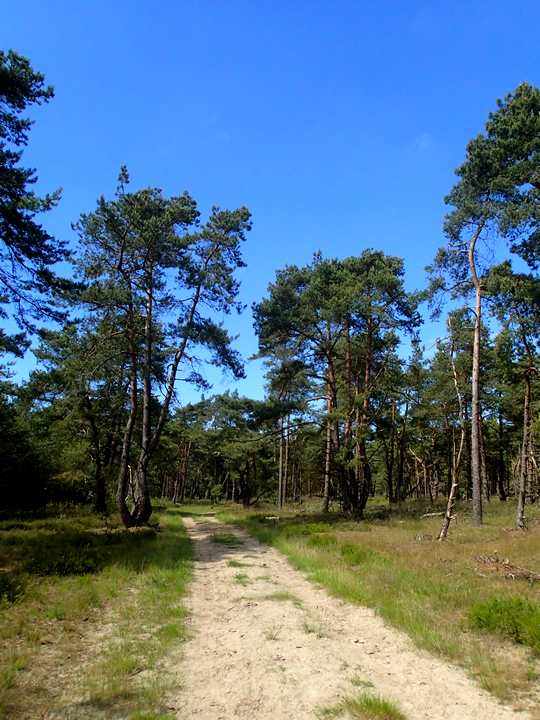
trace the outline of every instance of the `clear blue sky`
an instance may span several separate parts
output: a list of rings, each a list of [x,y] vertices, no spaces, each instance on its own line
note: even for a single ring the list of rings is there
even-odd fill
[[[56,88],[56,98],[32,114],[36,120],[23,161],[37,168],[41,193],[63,186],[63,201],[42,222],[60,238],[72,239],[71,223],[83,212],[91,212],[99,195],[113,196],[120,165],[128,164],[132,189],[158,185],[168,196],[188,190],[205,216],[213,204],[231,208],[246,204],[253,214],[254,227],[243,249],[248,267],[242,271],[242,299],[249,309],[228,325],[241,336],[236,346],[246,357],[257,351],[249,305],[263,296],[276,271],[288,264],[307,265],[319,247],[326,257],[347,257],[370,247],[405,258],[406,284],[410,290],[425,284],[424,268],[442,243],[443,198],[454,182],[453,169],[463,161],[466,141],[480,132],[496,100],[525,80],[540,85],[540,6],[535,1],[360,2],[317,0],[143,2],[32,0],[9,3],[3,0],[1,49],[11,48],[28,57]],[[237,386],[241,394],[262,397],[261,364],[247,365],[248,379]],[[427,325],[423,340],[429,344],[439,331]],[[217,378],[213,390],[220,393],[230,385]]]

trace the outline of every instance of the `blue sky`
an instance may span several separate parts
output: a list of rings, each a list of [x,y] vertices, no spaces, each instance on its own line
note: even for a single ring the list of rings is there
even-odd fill
[[[132,189],[155,185],[171,196],[189,190],[205,218],[213,204],[230,208],[248,205],[255,225],[244,247],[241,299],[249,308],[227,325],[241,336],[236,345],[246,358],[257,349],[249,306],[263,297],[277,270],[288,264],[306,265],[319,248],[325,257],[347,257],[370,247],[405,258],[407,289],[424,286],[424,268],[444,242],[441,228],[445,209],[443,199],[454,183],[454,170],[463,160],[466,141],[480,132],[497,99],[525,80],[540,85],[540,11],[537,2],[425,2],[269,1],[83,2],[28,0],[2,4],[2,50],[13,49],[29,58],[56,88],[54,101],[32,112],[35,121],[23,162],[37,168],[41,193],[63,186],[62,203],[42,221],[59,238],[75,239],[70,226],[82,212],[91,212],[99,195],[113,196],[120,165],[128,164]],[[242,395],[263,396],[260,362],[247,365],[248,379],[233,386],[210,373],[216,393],[235,386]],[[427,345],[444,330],[428,324],[422,336]],[[196,397],[189,391],[180,397],[185,402]]]

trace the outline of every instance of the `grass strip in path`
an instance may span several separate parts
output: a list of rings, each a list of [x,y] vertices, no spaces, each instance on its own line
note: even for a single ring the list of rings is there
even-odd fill
[[[357,698],[346,698],[340,703],[332,707],[320,709],[317,714],[320,719],[341,717],[345,715],[354,720],[408,720],[395,704],[379,696],[370,693],[366,693]]]

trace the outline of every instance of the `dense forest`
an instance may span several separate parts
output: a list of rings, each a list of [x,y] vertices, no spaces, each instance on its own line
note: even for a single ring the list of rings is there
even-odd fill
[[[59,191],[41,198],[33,191],[37,172],[21,164],[31,125],[27,108],[52,100],[53,90],[23,56],[0,52],[0,265],[3,371],[0,402],[2,514],[38,513],[50,506],[85,503],[100,513],[118,511],[126,528],[149,523],[153,498],[167,498],[174,503],[197,498],[226,499],[248,507],[265,498],[281,505],[319,496],[322,511],[334,507],[360,519],[370,497],[383,494],[393,504],[412,498],[448,499],[447,526],[457,497],[472,499],[472,524],[481,524],[483,506],[494,499],[516,502],[518,527],[525,526],[525,506],[540,497],[538,438],[540,292],[538,265],[540,257],[540,89],[524,83],[498,103],[483,132],[469,142],[446,199],[445,243],[427,269],[426,287],[407,292],[403,260],[369,248],[343,259],[327,258],[316,252],[306,266],[279,269],[263,297],[252,309],[260,356],[266,364],[265,400],[256,400],[229,393],[210,395],[203,368],[207,362],[242,378],[245,369],[226,327],[227,314],[241,310],[237,270],[243,266],[241,246],[252,226],[249,209],[214,210],[203,219],[189,193],[166,199],[158,187],[131,191],[127,168],[121,168],[116,196],[99,198],[94,209],[73,222],[75,240],[68,246],[48,234],[39,222],[61,200]],[[420,337],[422,317],[446,315],[446,332],[431,349],[423,347]],[[38,366],[22,384],[13,382],[12,361],[34,351]],[[182,388],[187,381],[206,393],[196,405],[183,403]],[[494,246],[502,241],[521,269],[516,272],[510,259],[494,264]]]

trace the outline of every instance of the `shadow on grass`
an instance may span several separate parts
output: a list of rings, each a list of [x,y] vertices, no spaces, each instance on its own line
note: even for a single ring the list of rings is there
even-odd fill
[[[111,525],[109,521],[93,516],[84,517],[21,521],[0,521],[0,597],[4,602],[13,603],[23,595],[28,579],[32,576],[59,576],[97,574],[109,566],[116,565],[137,574],[152,565],[157,568],[172,569],[180,562],[191,558],[191,545],[180,523],[167,522],[166,532],[162,532],[158,527],[152,527],[127,531]],[[179,516],[178,512],[172,511],[166,514]]]

